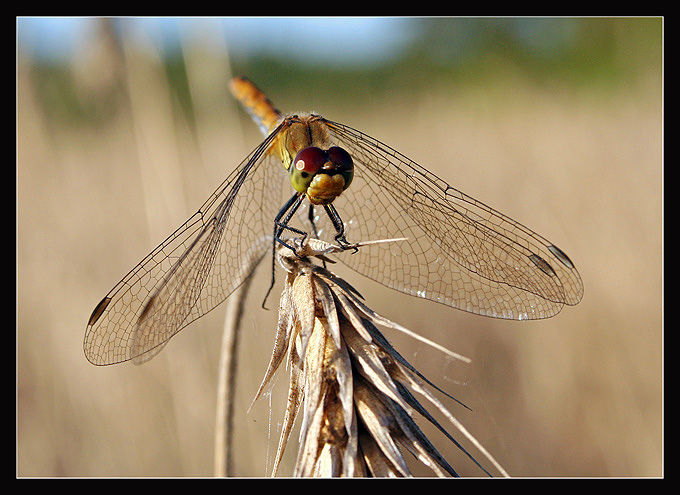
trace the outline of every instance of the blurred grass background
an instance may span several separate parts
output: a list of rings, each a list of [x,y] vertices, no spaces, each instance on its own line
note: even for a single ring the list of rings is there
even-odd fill
[[[30,39],[32,18],[17,20],[17,476],[211,476],[213,469],[216,373],[224,305],[181,332],[156,359],[142,366],[93,367],[83,358],[82,341],[90,311],[117,281],[201,205],[204,200],[262,137],[227,94],[230,76],[244,73],[257,83],[282,111],[311,110],[359,129],[395,147],[458,188],[529,226],[565,250],[576,264],[586,285],[582,303],[540,322],[508,322],[479,317],[396,293],[338,268],[378,312],[472,359],[472,364],[455,363],[399,334],[385,333],[401,353],[427,376],[473,409],[472,413],[450,402],[451,410],[513,476],[650,477],[663,476],[663,325],[662,252],[663,20],[658,18],[478,19],[391,19],[394,53],[353,62],[318,49],[316,56],[284,53],[274,37],[256,51],[215,44],[215,20],[175,20],[180,36],[160,46],[132,19],[85,19],[87,35],[64,57],[45,57]],[[260,309],[269,274],[262,268],[250,296],[240,344],[236,407],[236,476],[266,476],[272,464],[283,414],[286,380],[280,377],[271,394],[246,413],[266,366],[273,341],[276,313]],[[315,33],[286,28],[291,19],[232,19],[239,27],[301,40]],[[479,476],[480,471],[434,433],[438,446],[464,476]],[[316,19],[331,40],[339,20]],[[295,450],[292,444],[280,473],[290,474]],[[357,56],[374,48],[368,43],[355,49]]]

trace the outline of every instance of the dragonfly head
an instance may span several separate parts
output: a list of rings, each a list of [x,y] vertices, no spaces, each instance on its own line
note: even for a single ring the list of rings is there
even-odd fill
[[[327,150],[323,150],[317,147],[308,147],[301,150],[296,156],[289,168],[290,180],[291,184],[295,190],[301,193],[305,193],[312,204],[329,204],[346,189],[350,186],[353,178],[354,168],[352,159],[348,152],[342,148],[333,146]]]

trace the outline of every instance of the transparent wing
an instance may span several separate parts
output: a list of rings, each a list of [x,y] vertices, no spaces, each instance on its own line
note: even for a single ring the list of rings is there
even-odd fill
[[[584,294],[581,279],[571,260],[557,247],[529,229],[454,188],[392,148],[348,126],[326,120],[333,141],[351,153],[356,166],[353,185],[333,202],[345,224],[345,235],[349,242],[407,237],[409,241],[374,245],[337,255],[344,262],[358,272],[390,288],[477,314],[506,319],[535,319],[553,316],[565,305],[577,304]],[[279,159],[266,153],[277,135],[287,125],[283,122],[223,183],[200,210],[151,253],[108,293],[93,311],[86,330],[84,348],[87,359],[98,366],[130,360],[140,363],[153,357],[174,334],[221,303],[244,281],[251,271],[245,267],[262,258],[272,247],[273,219],[292,191]],[[315,209],[314,226],[308,219],[308,206],[299,210],[297,220],[307,233],[317,232],[321,239],[333,240],[336,232],[323,210]]]
[[[550,317],[558,313],[564,304],[572,305],[579,302],[583,293],[582,281],[571,260],[552,243],[515,221],[457,190],[392,148],[348,126],[327,121],[333,140],[352,155],[355,165],[354,183],[333,203],[345,224],[348,242],[404,237],[410,240],[365,247],[353,254],[350,250],[337,256],[345,263],[358,272],[388,287],[476,314],[507,319],[534,319]],[[331,239],[334,231],[324,214],[317,214],[317,227]]]
[[[279,127],[240,164],[198,211],[122,279],[96,307],[88,323],[84,341],[84,351],[88,360],[97,365],[112,364],[132,359],[138,363],[152,358],[174,334],[218,305],[236,289],[250,274],[249,265],[259,260],[272,249],[273,220],[292,190],[277,158],[267,154],[270,144],[282,127]]]

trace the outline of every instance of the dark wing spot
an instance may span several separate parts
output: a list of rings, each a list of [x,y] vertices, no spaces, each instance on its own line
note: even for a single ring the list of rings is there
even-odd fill
[[[561,250],[553,245],[548,246],[548,248],[555,256],[556,258],[566,266],[571,269],[573,269],[574,265],[567,255]]]
[[[95,324],[101,316],[108,305],[112,299],[109,297],[105,297],[96,307],[90,317],[88,323],[89,327]]]
[[[539,269],[551,277],[556,275],[556,274],[550,265],[542,258],[538,254],[533,254],[528,257]]]

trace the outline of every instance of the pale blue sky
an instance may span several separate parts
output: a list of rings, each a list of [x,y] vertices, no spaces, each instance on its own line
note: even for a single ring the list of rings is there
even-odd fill
[[[126,18],[119,21],[119,28],[125,30],[128,36],[144,36],[158,43],[164,42],[167,49],[183,37],[200,36],[208,39],[209,45],[219,50],[228,47],[232,53],[252,54],[257,52],[272,55],[291,55],[312,61],[331,58],[338,63],[355,62],[374,63],[378,60],[388,60],[410,41],[411,33],[405,28],[406,20],[398,18],[318,18],[314,17],[292,18]],[[38,56],[54,58],[68,58],[75,52],[80,44],[86,42],[92,33],[93,18],[30,18],[17,18],[18,45],[20,49],[28,49]]]

